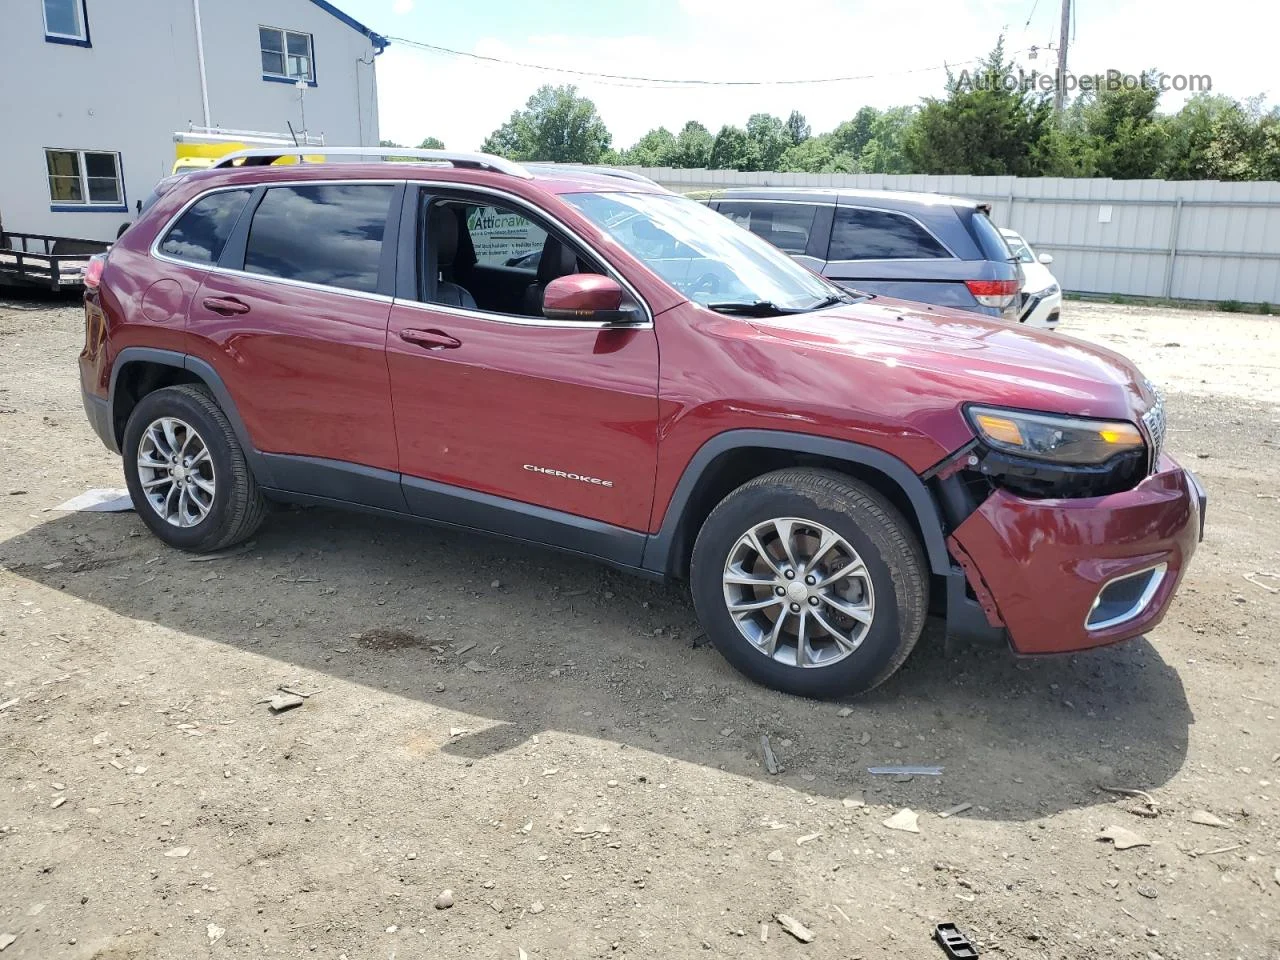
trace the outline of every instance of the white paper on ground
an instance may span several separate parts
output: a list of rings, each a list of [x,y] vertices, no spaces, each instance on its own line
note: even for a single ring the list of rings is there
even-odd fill
[[[121,512],[133,510],[132,501],[127,490],[107,488],[95,488],[87,491],[53,508],[59,511],[102,512]]]

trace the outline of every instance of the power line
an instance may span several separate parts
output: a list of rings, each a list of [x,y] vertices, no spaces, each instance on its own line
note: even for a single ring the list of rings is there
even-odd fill
[[[587,78],[614,85],[631,86],[653,85],[659,87],[754,87],[810,85],[840,83],[914,74],[948,69],[953,66],[982,62],[985,58],[979,57],[953,63],[888,72],[809,79],[755,80],[715,80],[658,78],[597,72],[523,62],[458,50],[403,37],[389,36],[388,40],[430,52],[525,69]],[[1014,55],[1029,51],[1017,50]]]

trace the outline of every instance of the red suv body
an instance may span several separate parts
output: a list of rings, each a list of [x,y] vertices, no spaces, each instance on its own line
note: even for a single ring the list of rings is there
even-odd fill
[[[115,244],[86,292],[86,340],[80,363],[85,410],[104,443],[123,454],[138,513],[159,536],[184,549],[216,549],[252,533],[264,499],[348,506],[539,542],[654,576],[691,579],[700,618],[723,653],[755,679],[818,696],[873,686],[905,660],[926,608],[946,617],[950,634],[1005,637],[1019,654],[1074,651],[1143,634],[1163,617],[1202,533],[1204,495],[1195,478],[1164,452],[1161,398],[1128,360],[1107,350],[956,311],[840,291],[711,211],[638,179],[594,172],[521,168],[490,157],[432,154],[455,164],[362,163],[247,166],[194,174],[174,183]]]

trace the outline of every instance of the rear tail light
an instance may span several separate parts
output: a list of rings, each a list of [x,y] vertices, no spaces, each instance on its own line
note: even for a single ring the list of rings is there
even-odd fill
[[[1020,289],[1022,281],[1014,280],[967,280],[965,285],[980,305],[1002,309],[1012,304]]]
[[[83,286],[89,290],[96,290],[100,285],[106,261],[107,254],[103,253],[92,256],[89,260],[83,275]]]

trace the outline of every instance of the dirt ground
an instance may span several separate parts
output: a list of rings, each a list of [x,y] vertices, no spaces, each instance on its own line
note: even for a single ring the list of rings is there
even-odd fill
[[[0,301],[0,946],[4,957],[118,960],[204,956],[362,958],[944,957],[930,939],[935,923],[955,921],[987,955],[1017,958],[1280,958],[1279,579],[1251,575],[1280,568],[1280,321],[1239,315],[1067,303],[1064,331],[1128,352],[1168,394],[1171,451],[1199,472],[1210,494],[1207,535],[1173,611],[1151,637],[1081,656],[1026,661],[980,647],[945,654],[935,625],[905,669],[875,694],[846,704],[803,701],[749,685],[701,640],[686,593],[571,558],[451,532],[323,510],[277,512],[244,554],[204,563],[161,546],[132,514],[57,513],[49,508],[90,487],[123,486],[119,462],[93,436],[81,410],[75,368],[83,321],[75,300]],[[902,782],[867,774],[868,764],[939,763],[944,774]],[[300,708],[274,716],[263,702],[283,685],[312,694]],[[1151,842],[1121,851],[1098,836],[1115,825]],[[778,912],[799,919],[815,936],[804,945],[778,927]],[[918,835],[882,826],[903,807],[919,813]],[[783,769],[770,776],[758,752],[766,733]],[[1193,822],[1196,810],[1220,818],[1217,827]],[[447,888],[455,905],[435,908]]]

